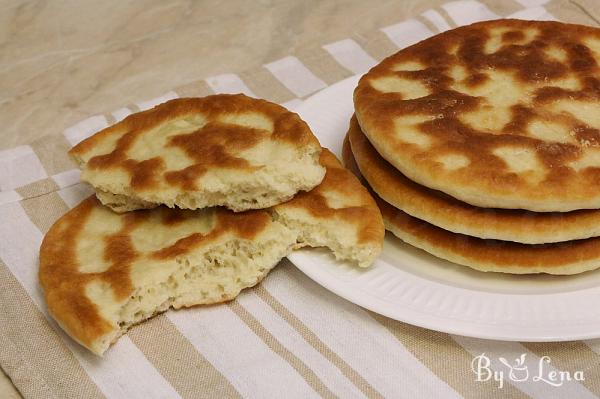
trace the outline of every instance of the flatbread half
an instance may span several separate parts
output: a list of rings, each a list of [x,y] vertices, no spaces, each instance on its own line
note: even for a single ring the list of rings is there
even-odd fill
[[[198,209],[213,206],[224,206],[235,211],[266,208],[289,200],[298,192],[312,189],[322,181],[326,170],[319,164],[320,144],[307,125],[299,116],[276,104],[239,94],[233,95],[220,94],[201,98],[183,98],[171,100],[146,111],[133,114],[116,124],[99,132],[75,146],[69,152],[82,170],[81,178],[94,187],[101,202],[115,211],[121,212],[164,205],[186,209]]]

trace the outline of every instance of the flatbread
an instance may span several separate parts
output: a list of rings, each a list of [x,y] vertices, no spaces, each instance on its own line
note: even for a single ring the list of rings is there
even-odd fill
[[[542,273],[564,275],[576,274],[596,269],[600,266],[600,237],[550,244],[531,245],[506,241],[481,239],[462,234],[453,233],[416,218],[394,207],[373,193],[373,195],[382,213],[386,229],[406,243],[423,250],[440,258],[481,271],[520,274]],[[343,155],[345,165],[359,176],[360,171],[353,156],[349,141],[345,140]]]
[[[306,246],[325,246],[331,248],[336,257],[367,268],[382,250],[384,231],[381,215],[373,199],[352,173],[346,170],[328,150],[323,150],[320,162],[328,171],[321,185],[310,192],[301,193],[290,202],[267,209],[235,213],[220,207],[193,211],[161,207],[118,214],[105,207],[93,196],[85,200],[62,217],[51,228],[41,244],[39,277],[50,313],[68,334],[91,351],[100,355],[131,326],[168,309],[223,302],[235,298],[242,289],[256,285],[285,256],[295,248]]]
[[[363,131],[382,157],[413,181],[430,188],[439,190],[469,204],[481,207],[523,209],[540,212],[565,211],[600,208],[600,51],[600,29],[548,21],[496,20],[477,23],[445,32],[404,49],[386,59],[362,77],[354,94],[356,114]]]
[[[361,173],[371,187],[381,198],[394,207],[402,210],[412,216],[449,231],[481,238],[512,241],[530,244],[539,244],[557,242],[600,236],[600,210],[580,210],[568,212],[541,213],[521,210],[476,207],[456,199],[436,190],[429,189],[410,180],[381,157],[362,132],[355,117],[350,122],[348,136],[353,153]]]
[[[242,95],[228,95],[222,94],[199,98],[185,98],[168,101],[149,110],[131,115],[120,122],[95,134],[77,145],[69,152],[82,169],[81,179],[93,185],[101,202],[118,212],[154,207],[160,204],[187,209],[196,209],[221,205],[236,211],[265,208],[287,201],[300,191],[313,189],[323,178],[325,170],[319,163],[321,146],[305,122],[297,115],[276,104]]]

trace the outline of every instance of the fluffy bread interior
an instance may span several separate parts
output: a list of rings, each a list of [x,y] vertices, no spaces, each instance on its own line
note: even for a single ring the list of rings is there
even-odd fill
[[[303,220],[295,220],[289,215],[282,215],[272,212],[274,219],[267,238],[258,240],[247,240],[235,238],[208,248],[202,253],[192,253],[157,264],[144,264],[146,269],[159,272],[146,273],[143,284],[137,287],[132,295],[122,303],[114,303],[111,297],[107,297],[105,287],[89,285],[85,294],[102,309],[102,316],[115,327],[112,331],[96,341],[90,349],[98,355],[102,355],[112,344],[132,326],[150,318],[169,309],[219,303],[234,299],[243,289],[256,285],[286,256],[295,248],[305,246],[330,248],[337,259],[358,263],[362,268],[370,265],[379,252],[375,245],[348,245],[354,238],[350,231],[317,223],[307,218]]]
[[[171,208],[198,209],[214,206],[224,206],[236,212],[252,209],[262,209],[271,207],[290,200],[299,191],[309,191],[322,181],[326,171],[319,163],[320,149],[309,148],[301,153],[284,160],[275,160],[250,174],[244,173],[234,170],[226,171],[206,177],[201,183],[201,190],[182,192],[168,186],[160,190],[142,191],[134,191],[129,185],[125,185],[118,179],[114,179],[109,175],[97,173],[82,166],[82,179],[93,185],[97,193],[97,198],[106,206],[119,213],[140,209],[149,209],[163,204]]]
[[[94,293],[93,286],[89,287],[86,294],[103,309],[113,309],[113,312],[104,312],[103,317],[111,322],[115,328],[109,333],[97,340],[90,349],[97,355],[101,355],[122,335],[132,326],[150,318],[171,308],[178,309],[203,304],[214,304],[234,299],[242,289],[258,284],[279,261],[290,252],[294,241],[291,231],[284,228],[277,228],[270,235],[270,239],[258,242],[240,239],[234,239],[213,247],[203,254],[191,254],[168,261],[161,265],[161,269],[170,271],[152,276],[143,285],[139,286],[127,300],[120,304],[111,304],[103,298],[104,293]]]

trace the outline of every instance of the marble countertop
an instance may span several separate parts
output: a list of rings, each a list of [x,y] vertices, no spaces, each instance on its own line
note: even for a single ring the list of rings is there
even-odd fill
[[[423,7],[415,0],[398,2],[390,0],[366,2],[360,0],[310,1],[192,1],[72,1],[46,2],[21,0],[4,4],[0,16],[0,116],[3,126],[0,136],[0,149],[10,148],[50,133],[56,133],[91,115],[114,110],[123,105],[155,97],[171,89],[213,74],[238,71],[288,55],[300,46],[348,37],[348,33],[385,25],[408,15],[420,12]]]

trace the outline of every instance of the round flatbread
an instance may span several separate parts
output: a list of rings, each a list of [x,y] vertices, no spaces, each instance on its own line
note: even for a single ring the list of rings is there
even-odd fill
[[[355,117],[350,122],[348,137],[354,157],[362,175],[374,191],[386,202],[412,216],[447,230],[480,238],[512,241],[530,244],[539,244],[557,242],[600,236],[600,210],[581,210],[566,212],[540,213],[522,210],[485,208],[476,207],[456,199],[436,190],[429,189],[410,180],[381,157],[362,132]]]
[[[507,241],[482,239],[448,231],[416,218],[394,207],[373,193],[373,195],[382,213],[386,229],[405,242],[440,258],[481,271],[520,274],[542,273],[564,275],[576,274],[600,268],[600,237],[549,244],[531,245]],[[343,155],[345,165],[360,177],[360,171],[352,153],[349,141],[345,140]]]
[[[354,94],[355,109],[361,128],[380,155],[410,179],[429,188],[436,189],[475,206],[494,208],[512,208],[543,212],[600,208],[600,29],[548,21],[497,20],[478,23],[445,32],[404,49],[386,59],[362,77]]]
[[[168,101],[149,110],[131,115],[120,122],[99,132],[75,146],[69,152],[82,169],[81,179],[93,185],[101,202],[118,212],[154,207],[160,204],[187,209],[196,209],[221,205],[236,211],[265,208],[287,201],[299,191],[312,189],[321,182],[326,170],[319,164],[320,144],[304,121],[297,115],[276,104],[242,95],[227,95],[223,94],[199,98],[185,98]]]
[[[162,207],[119,214],[105,207],[93,196],[85,200],[62,217],[51,228],[41,244],[39,277],[50,313],[69,335],[96,354],[101,354],[131,326],[168,309],[222,302],[235,298],[242,289],[256,285],[292,249],[305,246],[329,247],[336,257],[366,267],[374,261],[382,249],[384,230],[381,215],[373,199],[352,173],[345,169],[329,150],[323,150],[320,162],[328,171],[322,183],[309,192],[299,194],[289,202],[263,210],[254,210],[237,213],[218,207],[192,211]]]

